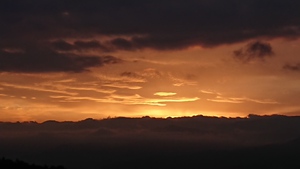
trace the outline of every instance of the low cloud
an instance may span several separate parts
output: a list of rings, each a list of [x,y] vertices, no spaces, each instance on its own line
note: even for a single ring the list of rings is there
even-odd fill
[[[265,59],[265,58],[273,56],[274,54],[273,50],[270,44],[265,42],[256,41],[248,44],[243,48],[236,50],[233,53],[235,58],[240,61],[244,63],[248,63],[254,60],[260,60],[264,61]]]
[[[121,38],[115,38],[117,39],[113,39],[110,43],[114,46],[114,48],[121,50],[119,49],[124,50],[134,50],[138,48],[138,47],[133,44],[130,40],[128,40]]]
[[[58,40],[53,42],[52,41],[51,45],[55,50],[66,51],[71,51],[75,50],[79,51],[90,50],[96,50],[96,49],[104,51],[108,51],[108,49],[98,41],[94,40],[86,41],[75,41],[74,43],[70,43],[63,40]]]
[[[8,88],[21,89],[37,91],[42,92],[46,92],[59,94],[63,94],[73,96],[79,94],[75,92],[70,92],[63,90],[54,89],[50,87],[50,88],[38,86],[26,85],[19,85],[15,84],[5,83],[1,82],[3,83],[0,83],[0,87],[1,86]]]
[[[146,98],[141,96],[137,94],[133,95],[123,95],[111,94],[111,95],[100,98],[84,96],[74,96],[58,95],[54,95],[50,96],[50,98],[57,99],[57,101],[61,102],[86,101],[93,101],[101,103],[114,103],[128,105],[141,105],[160,106],[166,106],[168,102],[169,103],[176,103],[193,102],[198,100],[201,98],[196,97],[186,98],[188,97],[160,98]]]
[[[223,95],[220,93],[215,91],[207,90],[200,90],[201,93],[205,94],[218,95]]]
[[[137,90],[142,88],[141,86],[131,85],[133,84],[122,83],[116,82],[112,82],[110,83],[102,84],[102,86],[114,88],[125,89]]]
[[[283,69],[293,71],[300,71],[300,63],[295,63],[297,64],[285,64],[283,67]]]
[[[158,92],[154,93],[154,95],[159,96],[173,96],[177,94],[178,93],[170,92]]]
[[[11,53],[3,51],[4,50],[0,51],[0,72],[23,72],[32,73],[55,72],[73,72],[77,73],[90,70],[88,68],[102,66],[106,64],[112,64],[121,62],[121,60],[115,57],[111,56],[101,56],[103,57],[95,56],[82,56],[74,54],[70,54],[60,53],[47,49],[29,49],[21,53]]]
[[[273,100],[267,99],[261,100],[248,98],[246,97],[237,98],[239,97],[232,98],[232,97],[227,98],[227,97],[216,96],[216,98],[212,99],[207,99],[208,101],[224,103],[239,103],[252,102],[262,104],[279,104],[278,102]]]

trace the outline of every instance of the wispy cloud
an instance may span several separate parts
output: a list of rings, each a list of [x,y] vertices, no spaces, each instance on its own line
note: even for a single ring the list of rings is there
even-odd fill
[[[229,98],[229,99],[237,101],[246,101],[258,103],[265,104],[278,104],[278,102],[268,99],[261,100],[248,98],[244,97],[240,98]]]
[[[99,73],[93,75],[103,81],[108,83],[111,82],[115,82],[132,83],[145,83],[146,81],[147,80],[142,77],[137,75],[136,77],[134,72],[122,72],[120,76],[110,75],[99,74]]]
[[[243,103],[243,101],[239,101],[228,99],[208,99],[206,100],[214,102],[227,103]]]
[[[102,86],[111,87],[115,88],[128,89],[137,90],[143,88],[140,86],[135,86],[123,83],[124,84],[120,83],[111,83],[109,84],[102,84]]]
[[[165,103],[177,102],[175,103],[188,102],[193,102],[198,100],[201,98],[195,97],[191,98],[181,97],[177,97],[179,98],[175,98],[159,99],[145,99],[145,103],[151,105],[166,106],[167,104]]]
[[[194,86],[198,84],[198,82],[193,80],[186,79],[173,76],[174,75],[169,74],[170,79],[173,81],[173,86],[179,87],[182,86]]]
[[[154,93],[154,95],[159,96],[173,96],[177,94],[178,93],[170,92],[158,92]]]
[[[0,83],[1,86],[14,88],[17,89],[33,90],[36,91],[45,92],[56,93],[69,95],[74,96],[78,94],[79,93],[65,91],[63,90],[59,90],[46,88],[34,86],[30,86],[22,85],[15,84],[3,83],[4,82]]]
[[[85,82],[81,83],[76,81],[78,80],[74,79],[68,79],[64,80],[60,80],[51,82],[45,82],[37,84],[37,86],[45,88],[54,88],[60,90],[66,91],[73,90],[77,91],[80,93],[79,91],[91,91],[99,93],[110,94],[115,92],[116,90],[111,89],[107,89],[101,88],[101,84],[98,83],[100,82]]]
[[[89,91],[93,91],[101,93],[105,93],[110,94],[115,92],[117,90],[102,89],[87,87],[73,87],[69,86],[67,87],[66,88],[66,89],[75,90],[80,90]]]
[[[103,97],[101,98],[92,97],[78,96],[56,96],[54,95],[49,97],[55,99],[59,99],[59,101],[65,101],[69,102],[78,101],[92,101],[106,103],[116,103],[120,104],[137,105],[145,105],[160,106],[164,106],[168,105],[165,103],[178,102],[176,103],[185,102],[191,102],[199,100],[201,98],[195,97],[189,98],[185,97],[167,98],[162,99],[152,98],[147,98],[143,97],[138,94],[132,95],[123,95],[111,94],[113,95]]]
[[[201,93],[207,94],[218,95],[223,95],[221,93],[209,90],[200,90]]]
[[[240,103],[249,102],[253,102],[261,104],[279,104],[278,102],[268,99],[261,100],[248,98],[246,97],[236,98],[238,97],[231,98],[227,98],[219,96],[218,96],[214,99],[208,99],[206,100],[215,102],[230,103]]]

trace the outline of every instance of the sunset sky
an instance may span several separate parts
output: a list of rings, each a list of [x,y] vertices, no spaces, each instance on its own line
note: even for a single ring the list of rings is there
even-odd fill
[[[91,0],[87,1],[77,0],[1,0],[0,8],[0,121],[36,121],[41,122],[51,119],[61,121],[69,120],[74,121],[89,118],[97,119],[117,116],[136,117],[148,116],[155,117],[168,117],[191,116],[200,114],[209,116],[244,117],[250,114],[267,115],[271,114],[300,115],[300,1],[292,0],[177,0],[170,1],[160,0],[113,0],[107,1]]]

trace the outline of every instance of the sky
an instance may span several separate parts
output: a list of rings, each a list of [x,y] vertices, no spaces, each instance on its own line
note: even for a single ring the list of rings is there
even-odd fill
[[[35,121],[42,122],[47,120],[68,121],[76,121],[88,118],[96,119],[121,116],[132,117],[150,116],[155,117],[174,117],[198,115],[234,117],[245,117],[249,114],[268,115],[273,114],[300,115],[300,47],[300,12],[300,1],[292,0],[177,0],[170,1],[162,0],[125,1],[117,0],[103,1],[91,0],[87,1],[71,0],[1,0],[0,8],[0,121]]]

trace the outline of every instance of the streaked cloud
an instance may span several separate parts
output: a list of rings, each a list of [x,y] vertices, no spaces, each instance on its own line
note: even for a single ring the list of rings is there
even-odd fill
[[[75,90],[80,90],[89,91],[93,91],[101,93],[106,93],[108,94],[113,93],[117,90],[102,89],[95,88],[85,87],[72,87],[68,86],[67,88],[66,86],[66,89]]]
[[[108,83],[111,82],[115,82],[132,83],[145,83],[146,81],[146,79],[142,77],[138,76],[140,77],[135,77],[133,74],[134,74],[133,72],[132,74],[132,75],[128,75],[130,74],[131,74],[131,73],[127,72],[122,72],[120,76],[112,75],[107,75],[99,73],[93,75],[99,79]]]
[[[177,94],[178,93],[170,92],[158,92],[154,93],[154,95],[159,96],[173,96]]]
[[[143,88],[140,86],[133,86],[129,84],[121,83],[112,83],[110,84],[102,84],[102,86],[116,88],[126,89],[137,90]]]
[[[230,103],[238,103],[253,102],[261,104],[279,104],[278,102],[268,99],[261,100],[253,99],[245,97],[237,98],[227,98],[219,96],[218,96],[214,99],[208,99],[206,100],[215,102]]]
[[[162,99],[152,98],[147,98],[143,97],[138,94],[132,95],[122,95],[112,94],[112,95],[99,98],[94,97],[78,96],[64,96],[54,95],[50,96],[50,98],[57,99],[64,101],[76,101],[80,100],[85,101],[92,101],[104,103],[115,103],[129,105],[145,105],[160,106],[164,106],[168,105],[165,103],[170,103],[175,102],[180,103],[187,102],[191,102],[199,100],[201,98],[195,97],[191,98],[183,97],[166,98]]]
[[[201,93],[207,94],[218,95],[223,95],[221,93],[209,90],[200,90]]]
[[[109,94],[113,93],[117,90],[108,89],[104,89],[92,87],[80,87],[68,85],[54,84],[47,84],[49,85],[44,85],[42,86],[49,87],[51,86],[61,90],[67,91],[66,90],[86,91],[92,91],[100,93],[104,93]]]
[[[208,99],[206,100],[214,102],[227,103],[243,103],[243,101],[239,101],[228,99],[223,99],[220,98],[216,99]]]
[[[79,93],[65,91],[63,90],[58,90],[47,88],[39,87],[35,86],[31,86],[21,85],[15,84],[3,83],[4,82],[0,83],[1,86],[14,88],[17,89],[21,89],[30,90],[44,92],[56,93],[61,94],[71,95],[73,96],[78,94]]]

